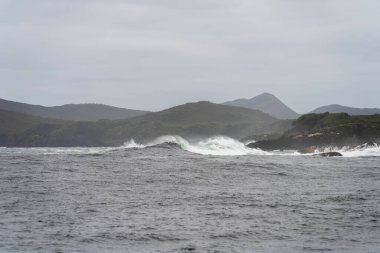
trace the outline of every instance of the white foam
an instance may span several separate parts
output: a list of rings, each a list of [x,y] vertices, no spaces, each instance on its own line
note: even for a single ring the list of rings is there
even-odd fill
[[[361,157],[376,156],[380,156],[380,146],[376,144],[370,144],[372,145],[364,144],[353,148],[349,147],[337,148],[339,147],[330,147],[320,150],[316,150],[314,154],[316,154],[326,152],[337,152],[341,153],[344,157]]]
[[[47,154],[103,154],[114,150],[133,149],[142,149],[146,147],[154,146],[165,143],[175,143],[183,149],[190,152],[204,155],[225,156],[256,155],[296,156],[310,156],[325,152],[335,151],[341,153],[345,157],[380,157],[380,145],[369,145],[365,144],[354,148],[340,148],[332,147],[321,150],[317,150],[313,153],[306,154],[302,154],[294,150],[281,150],[268,152],[258,149],[249,148],[243,143],[230,137],[222,136],[216,136],[200,140],[186,140],[180,136],[172,135],[168,135],[159,137],[150,142],[145,144],[137,143],[132,139],[120,147],[86,147],[56,148],[0,148],[1,153],[8,153],[21,154],[32,151],[38,153]]]
[[[205,140],[192,141],[184,139],[180,136],[172,135],[168,135],[159,137],[144,145],[136,142],[132,139],[124,144],[121,148],[143,148],[157,145],[165,143],[175,143],[181,147],[184,150],[195,153],[204,155],[227,156],[252,155],[269,155],[292,156],[309,156],[325,152],[335,151],[340,153],[345,157],[355,157],[376,156],[380,156],[380,145],[366,145],[366,144],[353,148],[340,148],[332,147],[321,150],[317,150],[313,153],[306,154],[302,154],[294,150],[290,150],[266,152],[260,149],[255,149],[249,148],[243,143],[230,137],[222,136],[216,136],[204,139]]]
[[[134,139],[131,139],[130,141],[123,143],[125,144],[121,147],[126,148],[145,148],[146,146],[141,144],[137,144]]]
[[[249,148],[243,143],[231,138],[224,136],[217,136],[208,138],[204,140],[198,141],[189,141],[179,136],[171,135],[159,137],[145,145],[135,143],[133,139],[126,143],[125,143],[123,147],[130,148],[142,148],[150,146],[153,146],[165,143],[176,143],[184,150],[195,153],[205,155],[227,156],[244,155],[266,155],[271,153],[263,151],[259,149],[253,149]]]
[[[337,152],[339,152],[343,154],[343,156],[348,157],[361,157],[376,156],[380,156],[380,146],[376,144],[375,145],[371,145],[369,146],[365,145],[359,146],[355,148],[351,149],[344,149]]]

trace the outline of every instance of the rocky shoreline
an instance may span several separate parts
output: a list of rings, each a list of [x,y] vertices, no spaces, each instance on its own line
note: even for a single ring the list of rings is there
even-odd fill
[[[343,113],[335,114],[326,113],[322,114],[308,114],[302,116],[293,123],[293,128],[286,132],[278,138],[263,140],[246,145],[251,148],[259,148],[263,150],[297,150],[303,153],[311,153],[317,150],[323,150],[327,148],[335,147],[339,148],[348,147],[352,148],[363,144],[372,145],[380,143],[380,115],[364,116],[350,116]]]

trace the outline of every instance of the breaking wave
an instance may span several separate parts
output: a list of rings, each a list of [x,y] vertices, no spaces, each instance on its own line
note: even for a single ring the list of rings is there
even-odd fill
[[[271,153],[267,152],[257,149],[253,149],[249,148],[243,143],[231,138],[224,136],[217,136],[208,138],[204,140],[196,141],[189,141],[179,136],[163,136],[157,138],[151,142],[144,145],[137,143],[132,139],[128,142],[125,143],[123,147],[128,148],[142,148],[155,146],[168,143],[173,143],[178,145],[182,149],[194,153],[205,155],[227,156],[246,155],[267,155]]]
[[[12,148],[0,147],[0,155],[2,154],[11,153],[15,155],[29,153],[33,153],[47,155],[65,154],[80,155],[90,155],[94,156],[105,155],[110,152],[117,151],[121,151],[127,149],[142,149],[150,147],[172,148],[174,146],[186,151],[202,155],[225,156],[258,155],[293,156],[313,156],[325,152],[339,152],[345,157],[380,157],[380,145],[375,143],[361,145],[354,148],[347,147],[343,148],[331,147],[315,151],[315,152],[306,154],[298,152],[294,150],[280,150],[268,152],[260,149],[256,149],[248,148],[245,143],[239,141],[229,137],[223,136],[216,136],[199,140],[188,140],[176,135],[169,135],[159,137],[148,143],[137,143],[133,138],[122,146],[116,147],[93,147],[47,148]]]
[[[315,153],[303,154],[291,150],[267,152],[260,149],[247,148],[246,144],[232,138],[224,136],[218,136],[207,138],[203,140],[193,141],[186,140],[180,136],[172,135],[167,136],[162,136],[157,138],[152,141],[145,144],[137,143],[132,139],[124,144],[122,147],[127,149],[134,148],[140,149],[148,147],[161,146],[165,144],[175,144],[182,149],[190,152],[204,155],[227,156],[250,155],[265,155],[308,156],[326,152],[335,151],[340,153],[345,157],[357,157],[380,156],[380,146],[376,144],[369,145],[365,144],[354,148],[336,148],[332,147],[321,150],[316,150]]]

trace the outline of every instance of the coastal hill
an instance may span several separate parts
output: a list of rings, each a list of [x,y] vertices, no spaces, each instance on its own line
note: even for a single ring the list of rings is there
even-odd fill
[[[204,101],[194,103],[189,103],[158,112],[145,115],[124,121],[121,125],[117,126],[119,135],[118,136],[125,140],[129,138],[134,138],[142,141],[149,140],[157,136],[170,134],[180,135],[183,137],[191,138],[204,137],[216,135],[225,135],[234,138],[242,138],[248,135],[284,132],[290,127],[292,121],[284,121],[274,118],[269,115],[257,110],[253,110],[239,107],[222,105]]]
[[[61,119],[66,120],[89,121],[96,121],[100,119],[108,119],[112,120],[121,119],[125,119],[133,117],[142,115],[148,112],[144,111],[127,109],[104,105],[102,104],[65,104],[67,105],[49,107],[16,102],[0,99],[0,109],[5,110],[28,114],[41,117]]]
[[[208,102],[199,102],[181,105],[163,111],[151,113],[124,120],[101,120],[94,122],[83,122],[55,120],[6,111],[1,111],[0,119],[7,121],[8,128],[1,129],[0,136],[0,146],[83,146],[116,146],[121,145],[132,138],[141,142],[148,141],[163,135],[180,135],[187,138],[194,138],[218,135],[224,135],[236,138],[241,138],[250,135],[281,133],[290,128],[291,122],[276,119],[260,111],[237,107],[215,104]],[[12,125],[17,125],[22,121],[25,127],[17,131],[12,131]]]
[[[298,150],[302,152],[313,152],[318,149],[322,149],[330,147],[353,147],[364,144],[380,143],[380,115],[371,115],[351,116],[345,113],[329,114],[331,113],[325,113],[321,114],[307,114],[302,116],[293,123],[293,127],[287,131],[280,137],[275,139],[255,142],[247,145],[252,148],[260,148],[266,150]]]
[[[253,109],[262,111],[276,118],[281,119],[297,119],[300,115],[287,106],[283,102],[273,95],[269,93],[264,93],[250,99],[239,99],[223,103],[225,105],[229,105],[236,106]]]
[[[350,115],[367,115],[380,114],[380,108],[357,108],[344,106],[336,104],[332,104],[334,105],[329,105],[320,107],[312,111],[311,113],[323,113],[327,112],[332,113],[346,113]]]

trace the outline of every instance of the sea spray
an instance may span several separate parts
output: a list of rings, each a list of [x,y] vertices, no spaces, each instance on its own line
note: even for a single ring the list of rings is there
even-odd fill
[[[132,139],[129,142],[125,143],[123,147],[128,148],[141,148],[154,146],[166,143],[174,143],[180,146],[184,150],[194,153],[205,155],[227,156],[240,155],[266,155],[270,154],[270,153],[257,149],[253,149],[249,148],[243,143],[239,141],[229,137],[223,136],[216,136],[212,137],[199,141],[189,141],[185,139],[180,136],[170,135],[159,137],[152,141],[144,145],[138,144]]]
[[[129,141],[124,143],[122,147],[123,148],[145,148],[146,146],[141,144],[137,144],[134,139],[132,139]]]
[[[134,139],[132,139],[124,144],[121,148],[132,149],[143,149],[143,148],[156,146],[167,143],[172,143],[177,145],[182,149],[190,152],[204,155],[227,156],[250,155],[268,155],[291,156],[309,156],[320,153],[327,152],[338,152],[347,157],[380,156],[380,146],[376,144],[370,145],[365,144],[354,148],[344,147],[346,148],[329,147],[322,150],[317,150],[313,153],[303,154],[293,150],[275,151],[270,152],[249,148],[243,143],[235,139],[224,136],[216,136],[197,141],[187,140],[181,136],[171,135],[164,136],[161,136],[146,144],[136,143]]]
[[[345,146],[347,147],[333,147],[335,146],[326,147],[322,149],[318,149],[313,153],[311,154],[316,154],[330,152],[337,152],[342,154],[342,156],[347,157],[363,157],[380,156],[380,147],[379,145],[375,143],[369,144],[365,143],[367,144],[360,145],[356,147],[351,147]]]
[[[365,144],[354,148],[348,149],[343,149],[337,152],[343,153],[342,154],[343,156],[348,157],[361,157],[376,156],[380,156],[380,147],[378,144],[374,144],[370,145]]]

